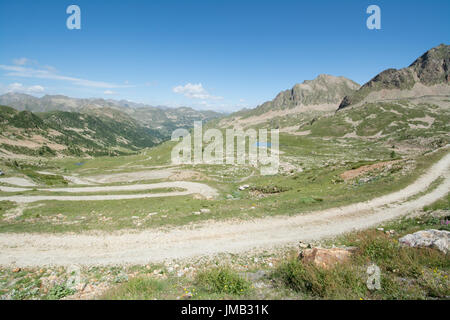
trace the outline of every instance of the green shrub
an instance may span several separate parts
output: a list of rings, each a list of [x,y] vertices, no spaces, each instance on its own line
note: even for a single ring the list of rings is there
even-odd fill
[[[251,283],[247,280],[243,278],[236,273],[232,270],[228,268],[224,267],[218,267],[200,272],[197,276],[196,280],[197,284],[206,290],[212,293],[222,293],[236,295],[242,295],[248,293],[251,287]]]
[[[296,258],[292,258],[278,267],[274,272],[273,277],[289,288],[297,292],[311,296],[329,299],[357,299],[366,295],[367,289],[365,285],[365,281],[362,276],[363,272],[349,264],[336,265],[335,267],[328,269],[321,268],[309,263],[304,263]]]
[[[17,205],[13,202],[9,201],[0,201],[0,218],[2,217],[5,212],[15,207]]]
[[[406,277],[418,278],[421,274],[423,267],[449,267],[450,262],[446,262],[445,255],[436,250],[427,248],[416,248],[404,247],[399,244],[397,240],[391,238],[386,234],[371,230],[354,234],[349,244],[356,245],[359,249],[359,253],[354,258],[356,263],[361,264],[374,263],[380,267],[382,271],[393,272],[399,276]]]
[[[40,184],[43,184],[51,186],[58,185],[67,185],[68,183],[64,178],[63,176],[50,174],[41,174],[34,171],[30,169],[25,169],[21,172],[31,178],[34,181]]]
[[[424,210],[427,211],[443,210],[447,210],[450,211],[450,194],[447,194],[447,196],[431,204],[424,207]]]
[[[167,284],[162,281],[150,278],[133,278],[128,281],[106,292],[106,294],[102,296],[102,299],[109,299],[113,300],[117,299],[124,300],[145,300],[157,298],[162,292],[166,291]]]
[[[49,291],[47,298],[53,300],[58,300],[67,296],[74,294],[76,291],[76,290],[69,288],[64,284],[60,284],[53,286]]]
[[[267,194],[273,194],[285,192],[290,190],[291,188],[285,186],[277,185],[271,186],[270,184],[269,186],[265,185],[267,186],[253,186],[249,188],[249,189],[253,191],[258,191]]]

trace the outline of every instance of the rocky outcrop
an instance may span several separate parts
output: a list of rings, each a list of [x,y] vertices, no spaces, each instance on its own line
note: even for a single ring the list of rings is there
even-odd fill
[[[335,76],[322,74],[313,80],[307,80],[300,84],[296,84],[293,88],[279,93],[274,100],[266,102],[255,109],[255,111],[264,111],[286,109],[302,105],[339,104],[343,97],[352,93],[360,87],[357,83],[344,77],[337,77]]]
[[[409,67],[398,70],[396,69],[388,69],[382,72],[365,84],[357,91],[350,95],[344,97],[339,106],[340,109],[362,102],[370,93],[383,90],[391,90],[395,89],[404,90],[410,90],[414,88],[415,84],[421,84],[425,86],[431,86],[441,84],[449,85],[450,81],[450,45],[441,44],[441,45],[428,51],[415,61]]]
[[[323,248],[308,248],[303,250],[302,250],[299,256],[300,260],[306,263],[312,263],[319,267],[323,268],[328,269],[339,263],[347,261],[351,256],[355,250],[355,248],[333,248],[329,249]]]
[[[427,230],[419,231],[415,233],[407,235],[399,239],[399,243],[407,246],[414,247],[425,247],[434,248],[439,250],[447,254],[449,250],[449,245],[450,231],[441,230],[443,231],[431,229]]]

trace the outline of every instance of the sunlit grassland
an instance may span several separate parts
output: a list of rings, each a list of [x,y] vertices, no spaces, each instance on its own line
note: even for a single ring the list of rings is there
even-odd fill
[[[415,168],[405,176],[396,171],[366,183],[345,183],[339,179],[340,173],[366,163],[359,161],[350,161],[318,168],[313,167],[302,172],[291,174],[271,176],[252,176],[245,183],[252,187],[243,191],[238,190],[239,183],[222,183],[218,181],[199,181],[215,187],[219,190],[219,198],[212,200],[199,199],[191,195],[171,197],[105,201],[46,201],[34,203],[24,210],[22,215],[11,221],[0,221],[0,232],[78,232],[92,230],[112,231],[122,229],[141,229],[182,225],[210,220],[224,220],[234,218],[245,220],[262,217],[282,215],[294,215],[368,200],[401,189],[411,183],[428,168],[446,154],[446,150],[439,151],[418,157],[415,162]],[[211,212],[197,214],[202,208],[207,208]]]

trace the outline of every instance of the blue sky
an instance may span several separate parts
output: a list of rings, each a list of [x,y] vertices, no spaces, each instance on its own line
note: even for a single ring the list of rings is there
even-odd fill
[[[407,0],[372,1],[354,0],[333,1],[253,0],[151,0],[106,1],[96,0],[44,0],[38,1],[0,0],[0,92],[15,91],[37,95],[62,94],[77,97],[98,97],[128,100],[156,105],[183,106],[224,111],[232,111],[245,107],[254,107],[297,83],[313,78],[322,73],[347,77],[362,84],[386,68],[403,68],[429,49],[442,43],[449,44],[450,28],[450,0],[423,1]],[[66,7],[76,3],[81,9],[81,30],[69,30],[66,26]],[[369,30],[366,26],[366,7],[376,3],[381,9],[381,30]]]

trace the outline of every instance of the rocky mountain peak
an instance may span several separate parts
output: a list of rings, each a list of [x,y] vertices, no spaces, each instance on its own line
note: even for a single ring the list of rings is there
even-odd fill
[[[450,81],[450,46],[443,44],[429,50],[416,60],[408,67],[399,70],[395,69],[387,69],[380,73],[364,85],[357,91],[352,94],[345,97],[340,104],[339,109],[362,102],[371,92],[378,91],[385,89],[390,90],[394,89],[407,90],[411,90],[418,83],[427,86],[431,86],[439,84],[449,85]]]
[[[343,97],[351,93],[359,88],[359,85],[353,81],[344,77],[338,77],[330,75],[322,74],[312,80],[306,80],[299,84],[294,85],[293,88],[284,91],[278,94],[274,100],[266,102],[258,107],[257,109],[265,110],[278,109],[287,109],[302,105],[339,104]]]

